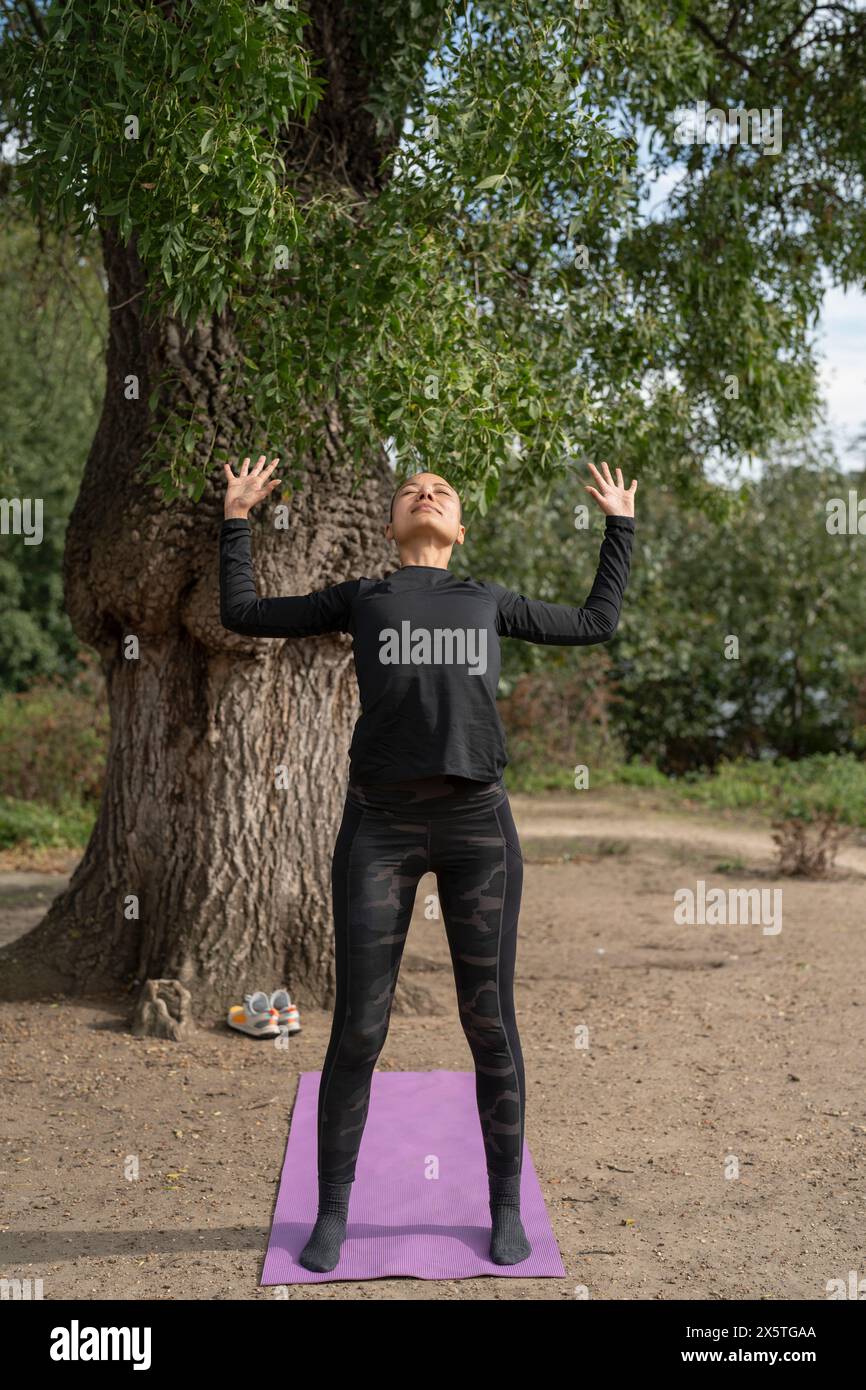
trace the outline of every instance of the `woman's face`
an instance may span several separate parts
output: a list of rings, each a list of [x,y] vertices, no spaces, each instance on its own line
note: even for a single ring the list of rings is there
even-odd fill
[[[393,519],[386,530],[386,536],[400,544],[416,539],[424,539],[445,545],[462,544],[464,531],[460,518],[460,501],[457,493],[445,479],[432,473],[420,473],[411,477],[397,492],[393,505]]]

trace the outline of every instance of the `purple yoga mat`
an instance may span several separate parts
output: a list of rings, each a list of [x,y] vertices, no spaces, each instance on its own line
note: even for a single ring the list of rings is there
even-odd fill
[[[317,1202],[317,1102],[321,1071],[301,1073],[261,1282],[261,1286],[409,1276],[424,1279],[457,1279],[485,1275],[504,1277],[566,1277],[529,1150],[524,1142],[520,1215],[533,1252],[520,1264],[501,1267],[488,1259],[490,1223],[485,1156],[476,1104],[474,1072],[435,1071],[427,1072],[373,1072],[371,1100],[351,1197],[347,1233],[338,1265],[328,1273],[313,1273],[296,1262],[315,1221]]]

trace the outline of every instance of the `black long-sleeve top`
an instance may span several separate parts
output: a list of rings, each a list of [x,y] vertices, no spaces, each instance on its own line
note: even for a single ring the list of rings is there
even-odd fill
[[[302,595],[258,598],[253,571],[250,522],[244,518],[224,519],[220,535],[220,615],[223,626],[240,634],[276,638],[299,638],[335,632],[351,633],[361,708],[349,752],[352,781],[384,784],[440,774],[453,774],[485,782],[498,780],[507,762],[504,731],[496,705],[502,636],[553,645],[587,645],[608,641],[616,630],[630,567],[635,522],[632,517],[607,517],[595,581],[582,608],[531,599],[493,582],[459,578],[446,569],[408,564],[380,579],[360,577]]]

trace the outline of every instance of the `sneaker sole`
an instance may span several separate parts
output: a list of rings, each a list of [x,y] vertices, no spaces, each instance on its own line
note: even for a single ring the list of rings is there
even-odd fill
[[[228,1027],[233,1031],[240,1032],[246,1036],[258,1039],[268,1039],[279,1036],[281,1030],[276,1026],[262,1030],[256,1029],[250,1029],[240,1025],[228,1023]]]

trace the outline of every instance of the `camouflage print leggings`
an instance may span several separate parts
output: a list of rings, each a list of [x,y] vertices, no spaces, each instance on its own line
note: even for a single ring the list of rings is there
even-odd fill
[[[523,866],[517,834],[503,782],[483,783],[443,776],[384,786],[350,784],[333,857],[332,880],[335,933],[336,999],[332,1031],[322,1071],[318,1103],[318,1177],[337,1184],[352,1181],[368,1111],[372,1073],[385,1042],[398,974],[419,880],[425,872],[434,871],[453,966],[460,1020],[475,1064],[477,1101],[488,1175],[515,1176],[521,1172],[525,1108],[524,1068],[514,1009],[513,983]]]

